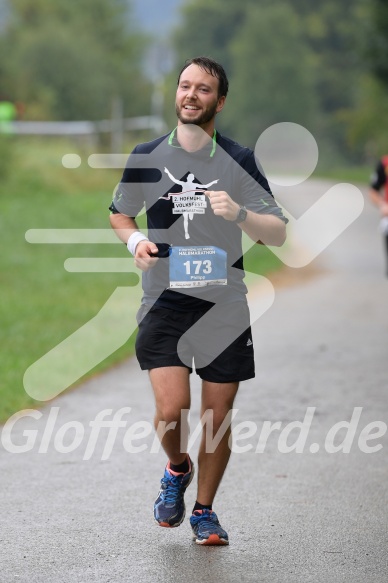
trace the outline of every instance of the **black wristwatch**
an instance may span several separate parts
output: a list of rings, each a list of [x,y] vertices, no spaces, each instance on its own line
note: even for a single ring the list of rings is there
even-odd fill
[[[240,206],[240,209],[238,214],[235,220],[236,223],[240,223],[246,220],[247,214],[247,210],[245,206]]]

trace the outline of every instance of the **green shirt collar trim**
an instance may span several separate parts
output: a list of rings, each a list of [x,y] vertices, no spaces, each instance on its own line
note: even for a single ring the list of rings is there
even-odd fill
[[[175,147],[181,148],[181,147],[175,135],[176,134],[177,126],[171,133],[168,139],[168,145]],[[216,149],[217,144],[216,139],[217,134],[216,129],[215,129],[213,133],[212,142],[213,142],[212,147],[210,154],[210,159],[214,156]]]

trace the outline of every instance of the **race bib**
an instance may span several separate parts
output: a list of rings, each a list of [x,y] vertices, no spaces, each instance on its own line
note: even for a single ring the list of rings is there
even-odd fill
[[[170,280],[170,288],[191,288],[210,285],[227,285],[227,253],[223,250],[217,247],[211,246],[183,246],[181,247],[171,247],[170,252],[169,266]]]

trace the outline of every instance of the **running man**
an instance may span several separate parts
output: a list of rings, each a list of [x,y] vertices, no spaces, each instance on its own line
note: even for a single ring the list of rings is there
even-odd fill
[[[371,178],[369,194],[371,202],[379,209],[381,218],[380,223],[380,228],[385,240],[386,264],[386,273],[388,277],[388,156],[383,156],[377,165],[376,169]]]
[[[178,527],[185,518],[184,493],[194,477],[194,464],[187,451],[188,413],[190,406],[190,375],[194,369],[202,380],[201,417],[211,420],[204,426],[197,463],[198,475],[196,500],[190,519],[194,541],[201,545],[226,545],[230,541],[213,508],[213,502],[230,457],[229,437],[232,433],[229,420],[240,382],[254,377],[254,357],[242,257],[242,231],[254,241],[276,246],[282,245],[286,236],[286,219],[272,196],[267,180],[259,169],[253,151],[221,135],[215,128],[215,118],[223,109],[228,91],[228,79],[222,66],[209,58],[198,57],[187,61],[179,75],[176,96],[177,127],[168,134],[148,143],[138,145],[131,154],[111,204],[111,225],[134,257],[136,265],[142,270],[143,299],[137,316],[139,327],[136,343],[136,354],[141,368],[148,371],[155,398],[155,428],[168,459],[154,506],[154,520],[162,527]],[[187,229],[183,227],[185,213],[191,215],[193,204],[204,210],[192,222],[190,229],[190,246],[187,246]],[[139,231],[135,218],[146,205],[148,237]],[[214,437],[222,427],[220,442],[209,448],[206,429]],[[186,201],[180,189],[193,190]],[[217,182],[219,190],[206,190]]]

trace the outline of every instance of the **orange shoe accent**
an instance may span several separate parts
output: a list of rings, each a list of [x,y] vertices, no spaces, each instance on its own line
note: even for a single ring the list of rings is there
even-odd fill
[[[169,466],[169,464],[168,462],[167,468],[170,474],[175,476],[184,475],[183,472],[176,472],[172,470]]]
[[[198,544],[205,545],[203,546],[210,545],[227,545],[229,541],[225,541],[221,539],[220,538],[217,534],[212,534],[208,537],[209,538],[202,541],[198,541],[197,545]]]
[[[172,528],[170,524],[165,522],[158,522],[157,524],[162,527]]]
[[[173,471],[170,466],[171,463],[170,460],[169,460],[166,467],[167,467],[167,469],[172,475],[177,476],[182,475],[186,475],[184,474],[186,473]],[[191,463],[190,462],[190,458],[188,454],[186,454],[187,456],[188,461],[189,465],[189,469],[187,473],[189,473],[192,469]]]

